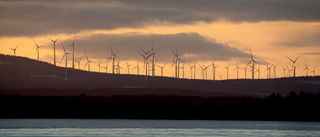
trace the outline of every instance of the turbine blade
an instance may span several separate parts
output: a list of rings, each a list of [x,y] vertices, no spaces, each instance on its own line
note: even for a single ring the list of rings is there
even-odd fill
[[[287,56],[286,56],[290,61],[294,62],[292,59]]]
[[[299,56],[293,61],[296,62],[297,60],[300,56]]]

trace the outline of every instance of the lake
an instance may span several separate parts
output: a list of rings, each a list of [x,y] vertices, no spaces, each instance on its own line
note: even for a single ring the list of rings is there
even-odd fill
[[[305,136],[307,137],[320,136],[320,122],[293,122],[271,121],[226,121],[204,120],[129,120],[123,119],[119,120],[107,119],[106,120],[102,119],[0,119],[0,136],[5,137],[16,136],[14,137],[25,136],[33,136],[31,137],[44,136],[57,137],[62,136],[99,137],[103,136],[114,137],[158,137],[163,136],[180,137],[191,137],[198,136],[196,137],[227,136],[250,136],[254,137],[261,136],[261,137],[268,136],[288,136],[292,137],[296,136],[298,137]]]

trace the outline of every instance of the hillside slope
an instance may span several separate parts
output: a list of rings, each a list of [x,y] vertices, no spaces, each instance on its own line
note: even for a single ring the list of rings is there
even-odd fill
[[[303,77],[291,78],[269,79],[254,80],[248,79],[216,81],[204,80],[199,80],[177,79],[166,77],[150,77],[149,75],[147,82],[144,77],[146,76],[138,75],[113,74],[90,72],[68,68],[68,80],[64,80],[65,68],[60,67],[56,67],[51,64],[23,57],[17,57],[0,54],[0,83],[1,93],[20,94],[29,94],[38,95],[36,94],[47,95],[42,92],[48,92],[50,89],[50,95],[65,95],[67,91],[72,95],[84,94],[99,95],[130,94],[160,94],[188,95],[211,96],[240,96],[244,95],[251,96],[263,96],[268,95],[274,92],[286,95],[292,91],[301,91],[319,93],[320,91],[320,77]]]

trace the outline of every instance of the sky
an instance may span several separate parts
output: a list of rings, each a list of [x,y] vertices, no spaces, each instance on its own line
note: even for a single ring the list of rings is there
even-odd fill
[[[320,0],[314,0],[226,0],[222,1],[218,0],[142,0],[138,1],[126,0],[110,0],[102,1],[98,0],[86,1],[77,0],[59,1],[31,1],[0,1],[0,54],[14,55],[12,49],[19,45],[16,51],[16,55],[33,59],[37,59],[35,42],[44,47],[40,47],[40,60],[53,64],[53,44],[49,39],[59,39],[56,44],[56,61],[58,66],[65,67],[65,63],[62,59],[64,53],[61,45],[70,46],[75,39],[75,60],[82,58],[80,69],[87,70],[87,68],[83,68],[86,63],[84,51],[92,62],[90,67],[92,71],[99,72],[98,62],[103,66],[108,65],[108,72],[111,72],[111,61],[106,59],[111,55],[110,47],[119,57],[121,67],[126,68],[126,61],[131,65],[129,74],[136,74],[137,70],[131,69],[139,62],[141,76],[143,73],[143,59],[138,52],[140,47],[149,51],[153,46],[156,52],[156,64],[161,66],[165,64],[164,75],[171,77],[175,74],[172,65],[174,57],[171,50],[177,49],[181,59],[185,62],[185,78],[190,78],[191,73],[190,66],[196,64],[196,79],[202,79],[200,65],[208,66],[214,62],[216,66],[216,79],[227,78],[227,66],[229,65],[228,79],[237,79],[236,62],[240,68],[245,67],[250,60],[250,49],[255,60],[260,63],[255,67],[260,69],[260,78],[267,78],[266,65],[276,65],[276,77],[289,76],[288,70],[284,73],[283,69],[292,69],[292,64],[286,56],[293,59],[298,58],[296,72],[296,76],[305,76],[305,64],[311,70],[307,73],[312,76],[315,69],[316,76],[320,74]],[[213,79],[212,67],[208,67],[207,79]],[[245,78],[244,70],[239,68],[239,78]],[[72,66],[72,56],[68,54],[68,67]],[[156,75],[161,75],[160,68],[156,66]],[[73,52],[71,47],[66,47],[67,52]],[[251,72],[247,71],[247,78],[251,77]],[[180,77],[182,77],[184,70],[180,69]],[[126,74],[126,70],[122,68],[121,73]],[[101,72],[105,72],[105,68],[100,68]],[[258,72],[256,72],[256,78],[258,78]]]

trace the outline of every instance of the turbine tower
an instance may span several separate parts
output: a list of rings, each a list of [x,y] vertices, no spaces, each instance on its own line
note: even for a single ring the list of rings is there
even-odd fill
[[[283,66],[283,70],[284,76],[283,75],[284,79],[286,77],[285,74],[286,70]]]
[[[276,73],[276,66],[278,65],[273,65],[274,71],[274,78],[277,78]]]
[[[254,60],[253,57],[251,50],[250,48],[250,53],[251,61],[246,65],[249,65],[251,63],[252,79],[254,79],[254,75],[255,71],[254,72],[256,62],[258,65],[259,63]]]
[[[87,62],[84,67],[85,68],[88,64],[88,71],[90,71],[90,62],[94,62],[92,61],[90,61],[85,51],[84,51],[87,61]]]
[[[296,77],[296,68],[295,64],[298,59],[300,56],[299,56],[294,60],[293,60],[287,56],[286,57],[294,64],[292,66],[294,74],[294,77]]]
[[[99,65],[97,65],[99,69],[99,74],[100,72],[101,64],[100,63],[100,59],[98,64]]]
[[[201,69],[202,77],[203,75],[203,81],[204,79],[204,74],[205,68],[204,68],[200,65],[199,65]]]
[[[41,47],[43,46],[39,46],[34,40],[34,42],[36,46],[36,51],[34,52],[37,52],[37,60],[40,61],[39,57],[40,51],[39,52],[40,48]]]
[[[76,49],[75,48],[75,44],[74,46],[75,42],[75,39],[74,39],[72,44],[68,46],[73,48],[73,51],[72,56],[73,54],[72,66],[73,70],[75,68],[75,64],[74,61],[75,63],[74,58],[74,52]]]
[[[56,66],[56,62],[55,51],[55,44],[60,37],[55,40],[53,40],[49,38],[48,39],[53,42],[54,52],[54,66]]]
[[[260,79],[260,72],[261,74],[260,69],[260,64],[257,70],[258,74],[258,79]]]
[[[65,80],[68,80],[67,73],[67,55],[71,53],[67,53],[64,47],[62,42],[61,41],[61,46],[62,46],[64,51],[64,55],[61,60],[60,63],[61,63],[65,56],[66,59],[65,64],[66,62],[65,71]]]

